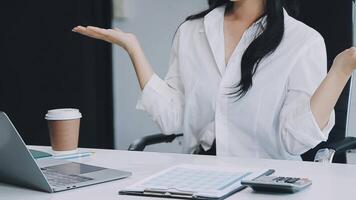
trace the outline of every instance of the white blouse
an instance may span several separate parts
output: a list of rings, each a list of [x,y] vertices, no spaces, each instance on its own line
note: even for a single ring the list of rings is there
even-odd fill
[[[182,130],[184,134],[184,153],[192,153],[199,144],[207,151],[216,137],[217,156],[233,156],[280,159],[300,159],[300,155],[328,138],[329,133],[334,125],[335,115],[333,111],[327,126],[321,131],[310,109],[310,99],[313,94],[327,73],[327,61],[325,44],[321,35],[313,29],[291,17],[285,11],[285,32],[283,40],[275,52],[261,61],[253,80],[253,86],[243,98],[237,101],[227,94],[233,91],[233,87],[241,78],[240,64],[243,53],[256,35],[260,33],[266,23],[266,17],[262,18],[246,30],[227,64],[225,62],[224,38],[223,27],[225,8],[220,6],[201,19],[185,22],[179,29],[174,40],[168,74],[164,81],[154,74],[143,89],[142,95],[137,104],[137,109],[147,111],[165,134],[177,133]]]

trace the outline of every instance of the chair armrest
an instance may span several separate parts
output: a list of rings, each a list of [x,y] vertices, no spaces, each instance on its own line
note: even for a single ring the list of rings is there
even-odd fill
[[[347,151],[348,150],[356,149],[356,138],[350,137],[348,137],[343,140],[327,144],[326,147],[327,148],[335,150],[336,154],[341,153],[343,153]]]
[[[184,135],[182,134],[174,134],[170,135],[160,134],[154,134],[156,135],[151,135],[140,138],[136,140],[131,144],[130,145],[128,149],[130,151],[142,151],[146,148],[144,147],[155,144],[164,143],[170,143],[176,139],[178,137],[180,137]]]
[[[349,150],[355,149],[356,147],[356,138],[348,137],[343,140],[331,143],[326,144],[325,147],[325,148],[320,149],[316,154],[314,160],[314,162],[323,162],[332,163],[334,156],[334,155],[342,153],[344,153]]]

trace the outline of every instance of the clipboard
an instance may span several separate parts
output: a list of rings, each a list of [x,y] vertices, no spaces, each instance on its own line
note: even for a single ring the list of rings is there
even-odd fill
[[[171,167],[163,171],[153,175],[139,182],[120,191],[119,190],[119,195],[126,195],[145,196],[165,198],[191,199],[202,200],[217,200],[224,199],[246,188],[246,186],[241,185],[241,180],[248,179],[253,179],[265,175],[271,175],[276,171],[272,169],[249,172],[218,170],[212,169],[205,166],[189,165],[179,165],[177,166]]]

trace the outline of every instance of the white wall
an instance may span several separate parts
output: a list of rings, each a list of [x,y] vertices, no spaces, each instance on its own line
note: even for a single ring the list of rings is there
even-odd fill
[[[173,36],[179,24],[189,15],[207,8],[207,0],[124,0],[127,18],[113,21],[113,26],[118,27],[125,31],[131,32],[137,35],[146,54],[156,72],[160,77],[164,77],[168,69],[169,54]],[[127,149],[130,143],[136,139],[145,135],[160,132],[158,128],[147,114],[135,109],[136,102],[140,94],[139,88],[133,68],[129,58],[123,50],[115,46],[113,50],[113,67],[114,101],[114,113],[115,145],[117,149]],[[149,148],[148,151],[181,152],[181,147],[177,142],[173,145],[159,145]]]

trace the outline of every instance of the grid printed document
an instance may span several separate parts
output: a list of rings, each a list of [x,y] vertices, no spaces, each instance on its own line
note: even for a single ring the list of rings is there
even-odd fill
[[[150,196],[171,197],[180,198],[203,199],[221,199],[244,188],[241,184],[241,180],[251,176],[256,173],[250,172],[228,171],[209,169],[207,167],[188,165],[177,165],[152,176],[120,192],[120,194],[145,195]],[[266,170],[262,171],[266,173]]]
[[[186,168],[182,167],[177,167],[170,170],[170,171],[153,178],[143,183],[142,185],[152,189],[176,189],[180,191],[184,191],[193,192],[193,191],[202,192],[209,190],[222,190],[230,186],[240,180],[244,177],[250,173],[238,172],[228,172],[207,170],[191,169]]]

